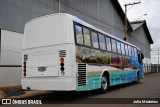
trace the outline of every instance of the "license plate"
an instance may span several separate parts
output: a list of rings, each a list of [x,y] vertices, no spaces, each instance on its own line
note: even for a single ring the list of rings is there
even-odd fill
[[[38,67],[38,71],[41,72],[42,72],[46,71],[46,67]]]

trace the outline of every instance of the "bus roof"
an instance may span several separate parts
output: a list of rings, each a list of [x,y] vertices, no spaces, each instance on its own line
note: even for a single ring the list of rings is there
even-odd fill
[[[130,43],[123,40],[112,35],[101,30],[86,22],[78,18],[77,17],[67,13],[54,13],[56,14],[51,14],[38,17],[33,19],[26,23],[27,24],[31,22],[40,18],[42,18],[56,15],[65,15],[71,18],[73,21],[83,25],[90,28],[99,32],[108,35],[106,36],[110,36],[110,37],[123,42],[130,45],[135,47],[140,50],[138,47]]]

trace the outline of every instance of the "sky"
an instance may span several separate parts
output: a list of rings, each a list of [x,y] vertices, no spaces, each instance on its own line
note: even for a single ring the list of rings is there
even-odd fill
[[[142,3],[131,6],[127,6],[127,16],[129,20],[130,21],[134,21],[138,19],[141,20],[146,20],[147,24],[148,27],[154,43],[155,44],[151,45],[151,50],[155,50],[155,51],[151,51],[151,62],[153,63],[157,63],[158,61],[158,51],[156,51],[156,50],[160,49],[160,7],[159,3],[160,5],[160,0],[118,0],[121,5],[124,11],[125,6],[123,5],[130,3],[139,2],[139,1]],[[144,17],[144,14],[148,14],[146,15]]]

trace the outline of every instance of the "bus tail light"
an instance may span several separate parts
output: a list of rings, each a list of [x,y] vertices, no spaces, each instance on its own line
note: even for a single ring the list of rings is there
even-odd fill
[[[64,58],[60,58],[60,62],[63,63],[64,63]]]
[[[26,74],[26,62],[24,60],[23,67],[23,75],[25,78]]]
[[[23,66],[23,76],[26,77],[26,62],[28,59],[28,55],[24,55],[24,59]]]
[[[64,69],[65,69],[64,66],[64,58],[60,58],[60,65],[61,75],[64,75],[65,74]]]

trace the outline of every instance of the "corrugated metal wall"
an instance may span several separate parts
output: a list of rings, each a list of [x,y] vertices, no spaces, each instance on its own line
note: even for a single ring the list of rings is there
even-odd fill
[[[114,35],[122,39],[124,36],[124,25],[117,12],[112,5],[110,0],[61,0],[61,12],[64,12],[69,13],[76,16],[85,21],[101,29],[102,30]],[[58,12],[58,4],[57,0],[0,0],[0,28],[9,30],[23,33],[24,31],[24,26],[26,22],[36,17],[48,14],[50,14]],[[147,37],[141,33],[139,33],[143,35],[137,36],[133,36],[135,37],[130,39],[131,43],[136,44],[134,45],[140,44],[144,44],[142,45],[137,45],[144,50],[145,50],[145,57],[150,58],[150,51],[144,49],[149,49],[150,45],[147,40]],[[134,38],[140,40],[142,39],[142,41],[137,41]]]
[[[146,58],[150,58],[151,55],[150,50],[150,43],[147,37],[146,36],[143,26],[142,26],[136,30],[132,33],[131,37],[129,37],[128,41],[133,44],[134,44],[141,49],[143,53]]]
[[[22,50],[23,38],[23,34],[9,31],[3,30],[1,30],[1,49],[0,54],[1,52],[0,59],[0,85],[13,84],[20,84],[21,72],[22,72],[21,68],[22,56]]]
[[[23,33],[24,29],[24,26],[26,22],[36,17],[48,14],[55,13],[57,8],[57,4],[56,0],[0,0],[0,28],[9,30]]]
[[[120,38],[123,38],[124,34],[124,27],[123,23],[117,13],[110,1],[111,0],[61,0],[62,4],[62,12],[66,12],[76,16],[83,20],[84,20],[89,23],[101,29],[102,30],[114,35]]]
[[[121,38],[123,34],[124,36],[124,27],[122,21],[113,7],[110,1],[111,0],[61,0],[61,12],[64,12],[69,13],[76,16],[97,27],[105,31],[115,35]],[[0,28],[5,29],[13,31],[22,32],[22,34],[24,30],[24,26],[26,22],[36,17],[44,15],[58,12],[58,2],[55,0],[0,0]]]

